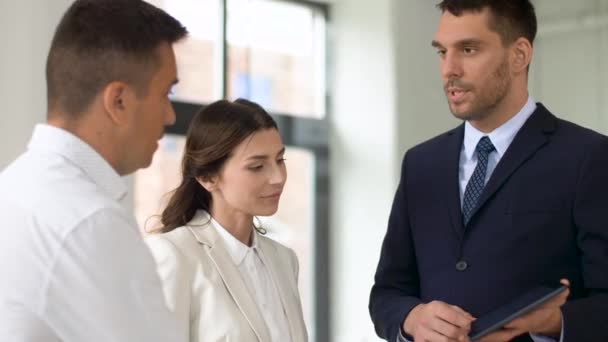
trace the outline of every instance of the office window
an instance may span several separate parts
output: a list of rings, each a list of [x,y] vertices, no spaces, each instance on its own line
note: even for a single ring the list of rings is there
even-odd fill
[[[174,89],[173,100],[192,103],[207,103],[222,96],[221,84],[222,80],[221,64],[222,38],[221,34],[222,28],[221,17],[222,9],[220,0],[147,0],[152,4],[163,9],[178,19],[189,30],[189,36],[184,40],[174,45],[177,65],[179,82]]]
[[[328,275],[328,215],[327,211],[328,191],[328,146],[326,110],[326,80],[325,59],[327,7],[307,1],[287,0],[147,0],[171,13],[186,26],[192,35],[187,40],[175,45],[179,82],[172,99],[177,117],[176,124],[168,128],[168,133],[161,141],[151,166],[136,173],[134,179],[134,207],[136,218],[142,230],[150,231],[161,226],[159,216],[167,202],[169,194],[180,182],[180,162],[184,147],[187,128],[194,114],[207,104],[221,98],[234,99],[240,97],[250,99],[262,105],[277,121],[286,151],[288,178],[278,211],[274,216],[259,218],[271,237],[295,250],[300,264],[299,284],[304,314],[311,341],[325,341],[329,340]]]
[[[185,136],[171,134],[164,137],[160,140],[158,149],[155,154],[151,165],[147,168],[136,172],[134,184],[134,204],[135,216],[140,229],[144,232],[151,232],[160,227],[160,215],[167,203],[171,191],[177,187],[181,179],[181,160],[185,145]]]
[[[233,99],[240,97],[250,98],[273,112],[312,118],[323,118],[325,114],[325,63],[325,20],[321,13],[313,8],[292,3],[272,0],[228,0],[228,97]]]

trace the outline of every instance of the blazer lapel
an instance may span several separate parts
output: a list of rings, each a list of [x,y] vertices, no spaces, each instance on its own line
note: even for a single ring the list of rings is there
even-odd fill
[[[259,242],[262,248],[264,256],[264,261],[266,262],[272,278],[276,284],[283,307],[285,311],[292,339],[293,342],[307,342],[302,339],[303,333],[300,325],[301,309],[297,306],[295,301],[296,297],[289,281],[294,275],[294,271],[285,266],[287,264],[282,256],[278,255],[276,248],[272,245],[264,238],[259,238]]]
[[[516,171],[519,167],[534,155],[534,153],[547,143],[548,139],[548,134],[552,133],[557,127],[557,120],[542,104],[538,103],[537,108],[516,135],[513,141],[500,161],[497,165],[483,191],[476,207],[473,211],[471,218],[482,207],[507,180],[512,173]]]
[[[259,341],[270,341],[270,334],[257,305],[239,271],[233,262],[215,230],[209,222],[209,216],[206,212],[198,211],[194,219],[187,226],[198,242],[205,246],[206,251],[212,260],[226,287],[258,338]]]
[[[463,236],[464,228],[461,206],[459,180],[459,162],[461,149],[464,137],[464,123],[458,127],[447,133],[446,142],[447,149],[441,158],[442,175],[437,177],[441,193],[441,197],[445,200],[447,205],[451,222],[455,233],[460,240]]]

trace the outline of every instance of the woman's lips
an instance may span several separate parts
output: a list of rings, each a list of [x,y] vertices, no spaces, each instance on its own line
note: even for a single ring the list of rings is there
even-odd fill
[[[281,196],[281,192],[277,192],[275,193],[274,193],[267,195],[262,196],[262,198],[273,199],[277,199]]]

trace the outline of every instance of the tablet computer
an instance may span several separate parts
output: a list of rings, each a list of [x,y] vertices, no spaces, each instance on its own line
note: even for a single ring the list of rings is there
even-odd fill
[[[539,286],[534,288],[504,305],[484,315],[473,322],[469,336],[470,340],[475,340],[503,327],[508,323],[521,316],[533,310],[542,304],[563,292],[567,287],[562,285],[558,287]]]

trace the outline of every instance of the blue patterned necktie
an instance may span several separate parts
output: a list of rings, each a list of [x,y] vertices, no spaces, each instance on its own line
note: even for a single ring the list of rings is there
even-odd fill
[[[470,219],[484,188],[489,154],[496,149],[495,148],[487,135],[480,139],[476,147],[476,150],[478,162],[472,175],[467,184],[463,198],[463,209],[462,207],[464,224],[466,226]]]

